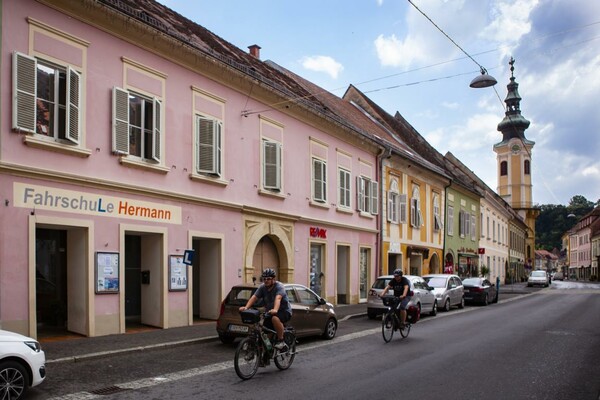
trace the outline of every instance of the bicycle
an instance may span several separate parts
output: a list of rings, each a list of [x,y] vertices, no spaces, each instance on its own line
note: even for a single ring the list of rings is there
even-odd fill
[[[400,330],[400,335],[404,338],[408,337],[411,329],[411,323],[407,320],[402,328],[401,326],[400,320],[396,312],[396,309],[400,300],[397,296],[381,296],[384,305],[387,306],[387,311],[382,318],[382,333],[384,341],[387,343],[391,341],[394,333],[396,330]]]
[[[251,309],[240,312],[243,322],[249,324],[253,324],[248,336],[241,341],[237,347],[234,359],[234,365],[236,373],[241,379],[246,380],[252,378],[256,373],[259,367],[265,367],[269,365],[271,358],[279,370],[286,370],[291,366],[296,354],[296,338],[294,328],[285,326],[284,331],[284,341],[287,347],[282,350],[276,349],[272,344],[272,339],[276,337],[276,331],[264,326],[265,313],[255,309]]]

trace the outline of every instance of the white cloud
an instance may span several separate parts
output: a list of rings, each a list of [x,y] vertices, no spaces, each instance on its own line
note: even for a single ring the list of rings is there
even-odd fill
[[[490,18],[492,22],[482,31],[480,35],[485,38],[499,42],[510,43],[518,42],[520,38],[530,32],[531,28],[530,15],[538,4],[539,0],[513,0],[509,1],[499,1],[492,5],[490,13]]]
[[[390,36],[386,37],[383,34],[378,36],[374,43],[378,58],[382,66],[400,67],[407,68],[416,60],[422,59],[422,54],[420,50],[421,46],[417,43],[409,36],[403,41],[398,39],[394,33]]]
[[[309,70],[320,72],[325,72],[334,79],[337,79],[339,75],[344,69],[343,65],[335,60],[331,57],[327,56],[308,56],[310,57],[305,57],[300,61],[303,67]]]

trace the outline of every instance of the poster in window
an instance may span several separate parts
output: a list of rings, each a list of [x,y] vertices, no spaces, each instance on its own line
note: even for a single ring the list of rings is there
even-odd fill
[[[96,252],[95,290],[96,293],[119,293],[119,253]]]
[[[169,262],[169,291],[183,291],[187,290],[188,286],[188,271],[187,266],[184,262],[184,255],[171,255]]]

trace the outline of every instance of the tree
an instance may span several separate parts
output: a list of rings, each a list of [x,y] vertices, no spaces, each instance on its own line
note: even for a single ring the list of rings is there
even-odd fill
[[[584,215],[588,213],[594,208],[595,204],[581,195],[576,195],[571,198],[568,206],[558,205],[542,205],[540,208],[540,214],[536,221],[536,249],[542,249],[551,251],[555,248],[560,250],[562,246],[562,235],[573,227]]]

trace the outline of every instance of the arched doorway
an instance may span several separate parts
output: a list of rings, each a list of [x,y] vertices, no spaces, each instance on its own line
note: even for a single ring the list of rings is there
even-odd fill
[[[434,274],[436,274],[441,273],[440,268],[440,262],[439,257],[437,253],[433,253],[429,263],[429,273]]]
[[[444,272],[450,274],[454,273],[454,258],[453,254],[449,252],[450,253],[447,253],[445,257]]]
[[[259,277],[264,269],[271,268],[275,270],[279,281],[279,265],[280,267],[279,256],[275,244],[271,238],[267,235],[262,237],[257,244],[254,251],[252,262],[254,269],[255,276]]]

